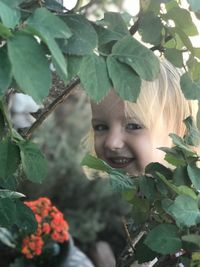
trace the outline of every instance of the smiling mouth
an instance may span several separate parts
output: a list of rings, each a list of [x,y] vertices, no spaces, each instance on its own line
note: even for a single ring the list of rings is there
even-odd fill
[[[124,168],[128,166],[128,165],[134,161],[134,158],[120,157],[113,157],[111,158],[107,158],[107,161],[110,166],[114,168]]]

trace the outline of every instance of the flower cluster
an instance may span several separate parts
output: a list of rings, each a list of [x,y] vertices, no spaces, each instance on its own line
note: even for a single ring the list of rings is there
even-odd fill
[[[55,241],[61,243],[69,239],[68,227],[68,223],[64,220],[63,215],[56,207],[52,205],[51,201],[48,198],[42,197],[37,200],[24,202],[26,205],[31,208],[34,214],[38,224],[37,230],[35,233],[28,236],[23,239],[22,244],[22,248],[21,252],[25,255],[26,258],[30,259],[41,254],[43,248],[48,241]]]

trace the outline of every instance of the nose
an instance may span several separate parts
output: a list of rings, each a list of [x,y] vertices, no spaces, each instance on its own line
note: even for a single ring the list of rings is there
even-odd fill
[[[123,134],[120,129],[116,129],[111,131],[110,131],[107,136],[105,140],[104,147],[105,145],[105,148],[110,150],[113,151],[120,149],[122,149],[124,145],[124,138]]]

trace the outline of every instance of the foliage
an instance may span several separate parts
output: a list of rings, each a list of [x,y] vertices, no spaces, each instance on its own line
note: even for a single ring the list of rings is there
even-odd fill
[[[95,169],[106,172],[110,181],[111,186],[113,186],[112,180],[113,180],[112,174],[115,170],[116,175],[122,179],[117,179],[117,188],[121,190],[122,197],[132,206],[132,210],[128,215],[128,219],[132,218],[132,222],[129,226],[131,235],[135,236],[143,231],[143,237],[136,246],[136,253],[132,250],[132,261],[136,260],[140,263],[152,260],[156,257],[159,259],[155,266],[176,266],[180,262],[184,264],[184,259],[188,262],[186,266],[193,266],[195,257],[195,265],[200,263],[196,256],[200,248],[199,241],[199,228],[200,220],[199,197],[199,179],[200,169],[196,167],[200,157],[194,152],[190,148],[186,138],[182,139],[174,134],[170,134],[174,144],[174,148],[162,148],[166,153],[165,159],[176,167],[172,170],[158,163],[150,163],[145,170],[145,175],[137,177],[127,177],[118,171],[113,169],[99,159],[97,159],[90,155],[88,155],[83,159],[82,164]],[[196,129],[189,125],[192,132],[196,132]],[[123,266],[129,266],[124,260]],[[116,185],[114,185],[114,190],[116,189]],[[140,253],[141,248],[144,251]],[[134,225],[135,231],[132,230]]]
[[[182,8],[177,0],[140,1],[140,10],[136,17],[125,20],[122,14],[111,12],[105,12],[103,19],[92,22],[88,20],[83,7],[78,6],[69,13],[53,0],[18,0],[12,1],[0,0],[0,124],[0,199],[0,225],[10,228],[14,225],[21,228],[26,232],[33,231],[36,226],[31,211],[27,209],[19,199],[20,195],[16,191],[16,182],[21,180],[25,175],[30,181],[41,182],[47,173],[47,166],[45,158],[35,144],[18,134],[12,127],[6,103],[6,96],[10,88],[26,93],[33,97],[36,102],[41,103],[48,94],[52,83],[52,64],[60,78],[67,85],[73,77],[78,76],[87,94],[95,101],[100,101],[108,92],[112,85],[122,98],[135,101],[140,91],[141,79],[154,80],[159,71],[159,61],[153,52],[157,50],[176,66],[185,69],[181,79],[181,88],[186,98],[199,100],[200,96],[200,78],[199,48],[194,48],[189,38],[198,34],[197,28],[192,20],[191,14],[194,10],[199,17],[200,5],[198,1],[189,1],[190,11]],[[179,230],[177,234],[175,227],[172,231],[172,239],[178,240],[177,245],[182,239],[182,232],[193,227],[190,234],[197,234],[194,229],[199,222],[198,192],[199,188],[198,176],[199,170],[195,164],[198,158],[187,145],[188,140],[183,140],[172,134],[173,141],[176,146],[171,149],[162,148],[166,153],[166,160],[177,168],[167,177],[164,170],[157,165],[151,166],[149,174],[149,165],[146,171],[147,176],[153,173],[154,179],[149,178],[149,190],[142,181],[135,185],[128,181],[125,185],[122,181],[123,174],[109,170],[111,177],[117,191],[131,187],[143,189],[146,199],[141,199],[134,195],[132,199],[139,203],[136,207],[143,206],[143,212],[136,208],[132,213],[140,215],[138,222],[142,223],[147,219],[146,212],[155,210],[150,208],[152,203],[156,204],[154,219],[163,221],[162,215],[157,211],[163,211],[168,214],[164,216],[167,227],[166,231],[171,228],[168,224],[175,220]],[[165,254],[171,251],[170,247],[159,249],[159,245],[150,248],[158,253]],[[149,49],[135,38],[136,33],[139,33],[143,42],[148,43]],[[184,240],[181,244],[182,249],[190,247],[191,243]],[[198,253],[191,255],[193,261],[198,262]],[[188,58],[185,63],[183,57],[184,52],[188,54]],[[144,244],[149,245],[150,236]],[[153,191],[155,198],[149,197]],[[159,229],[151,234],[159,233]],[[119,187],[117,181],[121,181]],[[186,207],[186,213],[182,212]]]

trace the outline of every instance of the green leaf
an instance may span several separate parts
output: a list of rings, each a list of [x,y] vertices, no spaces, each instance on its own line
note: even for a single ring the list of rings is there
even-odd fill
[[[163,148],[158,148],[161,150],[165,152],[166,154],[164,158],[166,161],[174,166],[178,167],[179,166],[184,166],[186,165],[186,161],[184,156],[183,153],[178,150],[177,147],[167,148],[161,147]]]
[[[174,65],[179,68],[181,68],[183,65],[183,56],[181,51],[177,49],[173,48],[166,48],[164,52],[164,54],[166,58],[167,59]]]
[[[139,178],[139,184],[140,190],[145,197],[150,201],[154,201],[156,199],[157,191],[156,193],[155,181],[153,180],[156,180],[151,178],[151,177],[142,176],[140,177]]]
[[[65,22],[46,9],[44,8],[40,8],[36,9],[33,15],[27,20],[27,24],[36,30],[43,36],[50,36],[53,38],[64,38],[68,39],[72,34],[71,31]]]
[[[157,162],[153,162],[149,164],[145,167],[145,172],[146,174],[150,174],[155,175],[156,172],[162,173],[166,178],[168,180],[172,179],[172,176],[173,174],[171,169]]]
[[[178,189],[179,193],[183,195],[187,195],[193,198],[193,199],[197,199],[197,196],[192,188],[189,187],[184,185],[180,185],[182,186],[178,186]]]
[[[94,55],[85,56],[82,61],[79,73],[79,76],[82,84],[85,90],[92,99],[96,101],[100,101],[107,94],[111,87],[107,71],[106,63],[103,57],[92,54]]]
[[[7,228],[0,227],[0,242],[11,248],[16,248],[16,246],[15,242],[14,237],[11,232],[6,229]]]
[[[7,139],[0,142],[0,178],[6,179],[6,178],[14,173],[17,169],[20,163],[20,155],[19,148],[13,143],[9,140]]]
[[[136,102],[140,92],[141,83],[141,79],[140,78],[129,66],[118,61],[118,60],[111,56],[110,55],[107,59],[107,63],[109,75],[113,83],[113,86],[118,95],[124,99],[125,100]]]
[[[8,198],[0,198],[0,227],[10,228],[15,222],[16,218],[16,206],[14,201]]]
[[[25,195],[21,193],[5,189],[0,189],[0,198],[18,198],[25,197]]]
[[[112,51],[112,55],[117,57],[117,59],[124,63],[125,63],[131,67],[142,79],[147,80],[152,80],[156,78],[159,72],[159,63],[158,59],[153,53],[153,52],[144,46],[139,42],[137,40],[130,36],[126,36],[116,43],[113,47]]]
[[[153,12],[147,12],[141,16],[139,23],[139,32],[141,35],[144,42],[156,45],[160,44],[162,39],[162,33],[161,33],[164,26],[163,25],[161,21],[160,17],[156,16]]]
[[[106,172],[108,173],[111,172],[112,168],[106,163],[104,161],[89,154],[86,154],[82,160],[81,163],[82,166],[86,166],[93,169]]]
[[[145,223],[149,216],[150,209],[150,205],[148,201],[144,198],[141,198],[135,195],[132,201],[133,205],[132,207],[131,216],[133,219],[134,223],[139,224]]]
[[[50,10],[57,12],[61,12],[66,11],[66,9],[62,4],[55,0],[44,0],[45,4],[45,7]]]
[[[62,72],[61,73],[61,78],[65,81],[67,81],[67,68],[65,59],[58,45],[55,40],[55,38],[63,38],[67,39],[71,36],[71,32],[66,23],[58,17],[54,15],[50,12],[44,8],[38,8],[34,13],[28,20],[27,23],[30,27],[37,31],[48,47],[56,63],[55,65],[56,69],[59,69],[58,73]]]
[[[117,170],[113,169],[109,173],[109,180],[112,190],[112,191],[117,192],[123,192],[132,189],[132,191],[135,187],[132,179],[128,176],[124,174]]]
[[[186,99],[194,100],[196,99],[200,99],[200,82],[192,81],[189,76],[188,73],[184,73],[181,77],[180,81],[181,87],[181,88]]]
[[[186,47],[186,48],[193,53],[193,46],[191,41],[187,35],[181,28],[175,27],[174,30],[174,32],[176,32],[180,38],[182,42]]]
[[[70,28],[73,34],[70,39],[66,42],[63,41],[59,42],[61,48],[64,53],[76,55],[85,55],[92,54],[94,49],[97,47],[98,40],[96,32],[88,20],[84,17],[80,15],[66,15],[68,16],[63,16],[62,18]]]
[[[11,82],[12,77],[11,66],[10,62],[8,57],[7,50],[5,47],[1,47],[0,50],[0,94],[3,94],[8,88]]]
[[[45,177],[47,173],[47,162],[44,156],[35,144],[28,141],[23,141],[25,142],[19,142],[20,151],[23,169],[28,179],[34,182],[41,182]]]
[[[191,156],[195,154],[194,151],[192,151],[190,147],[186,144],[182,138],[175,134],[171,134],[173,133],[169,134],[169,135],[172,139],[173,143],[174,144],[182,150],[185,151],[188,155],[192,155]]]
[[[25,93],[32,96],[36,102],[40,102],[48,95],[51,84],[51,75],[49,67],[48,61],[43,50],[41,46],[35,39],[35,38],[25,34],[17,33],[14,37],[8,40],[8,52],[10,60],[12,64],[12,70],[15,78],[18,84],[23,91]],[[23,74],[26,72],[26,75]]]
[[[186,143],[187,144],[193,146],[198,146],[200,142],[200,133],[198,129],[194,123],[194,122],[191,116],[188,117],[184,120],[185,126],[186,124],[187,132],[185,136],[184,135],[184,140]]]
[[[7,5],[7,2],[5,3],[1,1],[0,2],[0,17],[3,23],[6,27],[14,29],[14,28],[18,23],[20,19],[20,14],[19,10],[9,7],[9,5]]]
[[[200,189],[200,169],[198,167],[194,166],[188,164],[187,169],[188,174],[191,181],[195,188],[195,189],[199,191]]]
[[[176,226],[168,224],[161,224],[152,229],[148,234],[144,242],[151,250],[155,251],[164,255],[176,253],[179,249],[181,249],[182,244],[180,239],[178,235],[178,230]]]
[[[68,79],[69,81],[74,77],[78,75],[80,68],[82,60],[82,57],[78,56],[73,56],[68,55],[67,58],[68,75]]]
[[[9,7],[14,8],[18,7],[21,3],[26,1],[28,0],[8,0],[10,1],[6,0],[1,0],[1,2],[3,2],[9,6]]]
[[[198,206],[197,200],[187,195],[179,195],[172,204],[166,207],[165,204],[163,207],[166,211],[168,213],[176,220],[176,224],[181,227],[185,226],[188,227],[195,225],[200,222],[200,212]]]
[[[167,18],[170,19],[174,20],[176,27],[180,28],[183,31],[188,35],[191,36],[198,35],[198,31],[195,25],[192,20],[192,18],[189,11],[185,9],[181,8],[178,5],[177,7],[171,8],[166,14]]]
[[[135,256],[139,264],[151,261],[157,257],[159,255],[156,252],[152,251],[149,247],[144,244],[144,240],[146,236],[145,234],[145,236],[141,238],[135,246]]]
[[[104,45],[102,44],[106,44],[112,41],[117,41],[121,39],[122,37],[123,39],[124,34],[122,34],[118,32],[113,31],[109,29],[105,28],[100,25],[94,25],[94,27],[98,35],[98,42],[99,46]]]
[[[8,28],[1,23],[0,24],[0,36],[7,39],[8,38],[12,36],[12,34],[9,28]]]
[[[198,246],[199,248],[200,246],[200,236],[196,234],[188,234],[190,235],[186,235],[182,236],[182,240],[186,242],[192,243]]]
[[[173,176],[173,183],[177,186],[185,185],[190,186],[191,184],[190,179],[188,175],[187,168],[187,166],[179,167],[181,166],[177,167],[174,171]]]
[[[33,211],[22,202],[18,200],[16,200],[16,210],[17,210],[15,223],[23,232],[27,234],[35,232],[37,228],[37,223]]]
[[[179,194],[180,194],[180,192],[176,186],[165,178],[163,174],[162,176],[162,174],[157,172],[156,174],[158,178],[159,177],[160,180],[172,190],[176,193]]]
[[[106,24],[108,29],[118,33],[122,35],[121,37],[125,36],[130,34],[126,25],[125,22],[120,14],[116,12],[106,12],[104,15],[104,21]]]

